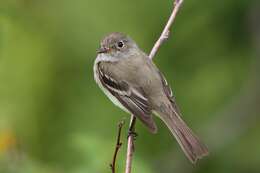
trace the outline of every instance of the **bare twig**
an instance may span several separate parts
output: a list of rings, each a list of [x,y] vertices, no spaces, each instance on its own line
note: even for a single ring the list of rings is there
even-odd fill
[[[134,149],[134,139],[135,127],[136,117],[133,115],[131,115],[131,118],[129,127],[127,147],[127,153],[126,162],[126,166],[125,173],[131,173],[131,168],[133,155]]]
[[[149,55],[150,58],[152,59],[155,55],[162,44],[163,42],[169,38],[170,30],[171,27],[174,21],[178,11],[179,11],[179,9],[183,1],[184,0],[175,0],[174,3],[174,7],[170,16],[161,34],[159,38],[154,45]]]
[[[118,126],[118,130],[117,141],[113,157],[112,163],[110,165],[112,172],[113,173],[115,173],[115,169],[116,161],[117,154],[119,150],[122,145],[121,138],[121,134],[122,128],[125,122],[124,121],[120,121],[122,122],[119,122]]]
[[[171,14],[161,34],[159,38],[154,45],[149,55],[149,58],[153,58],[159,49],[163,42],[169,38],[170,30],[171,27],[173,23],[181,5],[183,1],[184,0],[175,0],[174,2],[174,6]],[[126,166],[125,173],[131,173],[132,161],[134,149],[134,141],[135,125],[136,119],[134,115],[131,115],[131,119],[130,123],[129,132],[130,132],[128,136],[127,151]]]

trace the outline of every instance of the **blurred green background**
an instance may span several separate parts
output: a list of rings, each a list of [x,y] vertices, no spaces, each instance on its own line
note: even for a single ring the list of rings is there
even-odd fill
[[[92,69],[100,39],[109,32],[119,31],[129,34],[145,52],[149,52],[160,33],[172,9],[172,0],[159,1],[143,0],[43,0],[0,0],[0,173],[93,173],[110,172],[109,164],[113,154],[118,122],[124,118],[128,122],[129,116],[112,104],[95,84]],[[190,164],[167,129],[161,121],[156,119],[159,129],[158,135],[151,135],[139,122],[137,126],[138,136],[136,143],[136,151],[134,156],[133,173],[183,173],[190,172],[213,173],[226,172],[231,173],[260,172],[260,76],[260,1],[240,0],[210,1],[206,0],[185,0],[172,30],[170,39],[162,46],[154,60],[171,84],[183,114],[184,119],[208,146],[210,150],[210,156],[202,160],[195,166]],[[125,161],[127,125],[123,131],[123,145],[118,157],[118,172],[123,172]]]

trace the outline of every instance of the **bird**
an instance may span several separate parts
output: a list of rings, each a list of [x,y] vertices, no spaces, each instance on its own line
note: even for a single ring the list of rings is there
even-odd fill
[[[109,99],[117,106],[126,112],[133,115],[146,126],[151,133],[157,133],[157,127],[153,118],[154,115],[160,118],[166,125],[179,144],[186,156],[193,164],[204,156],[208,155],[208,151],[207,146],[200,141],[200,140],[182,119],[180,111],[176,103],[176,100],[170,87],[164,76],[157,66],[153,62],[146,53],[143,52],[134,41],[129,36],[119,32],[113,32],[104,37],[101,41],[94,64],[94,78],[97,84]]]

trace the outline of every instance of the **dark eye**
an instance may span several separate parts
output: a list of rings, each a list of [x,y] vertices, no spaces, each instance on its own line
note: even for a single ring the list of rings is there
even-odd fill
[[[124,44],[122,41],[119,41],[117,44],[118,47],[121,48],[125,45]]]

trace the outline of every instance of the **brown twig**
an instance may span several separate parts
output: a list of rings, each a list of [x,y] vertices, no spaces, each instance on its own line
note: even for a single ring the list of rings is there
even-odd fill
[[[175,0],[174,2],[174,6],[171,14],[161,34],[159,38],[154,45],[149,55],[150,58],[152,59],[155,55],[160,47],[163,43],[165,41],[169,38],[170,33],[170,29],[173,23],[178,12],[180,7],[182,4],[183,0]]]
[[[170,30],[171,27],[173,23],[181,5],[183,1],[184,0],[175,0],[172,12],[164,28],[159,38],[154,45],[149,55],[149,58],[152,59],[155,55],[159,49],[160,47],[164,42],[166,40],[169,38]],[[130,132],[128,136],[127,151],[126,166],[125,173],[131,173],[132,163],[133,154],[134,150],[134,143],[135,125],[136,119],[134,115],[131,115],[131,119],[130,123],[129,132]]]
[[[131,173],[132,160],[134,151],[134,139],[135,127],[136,117],[133,115],[131,115],[131,118],[129,127],[127,147],[127,153],[126,162],[126,166],[125,173]]]
[[[118,132],[116,145],[113,157],[112,164],[111,162],[110,167],[112,171],[112,173],[116,173],[115,172],[116,159],[119,149],[120,149],[122,145],[121,138],[121,134],[122,128],[125,122],[124,121],[120,121],[122,122],[119,122],[118,127]]]

